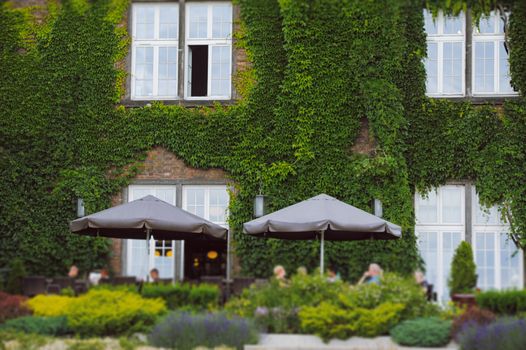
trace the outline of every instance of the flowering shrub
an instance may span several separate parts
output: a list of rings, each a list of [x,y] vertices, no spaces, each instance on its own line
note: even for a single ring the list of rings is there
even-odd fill
[[[50,316],[49,317],[66,315],[66,311],[68,307],[75,299],[74,297],[54,295],[38,295],[27,301],[28,308],[29,307],[35,316],[41,316]]]
[[[7,321],[1,328],[3,329],[26,333],[56,336],[64,335],[70,333],[70,330],[67,325],[67,319],[64,317],[48,317],[30,316],[26,316]]]
[[[24,296],[7,294],[9,293],[0,292],[0,323],[1,323],[9,319],[31,314],[30,311],[26,305],[26,299]]]
[[[451,321],[443,320],[436,318],[418,318],[420,319],[409,320],[405,321],[393,328],[390,332],[392,339],[397,343],[401,345],[417,347],[438,347],[446,345],[450,340]]]
[[[526,319],[501,318],[490,324],[480,325],[473,323],[469,323],[464,326],[458,335],[456,339],[462,350],[513,350],[524,349],[526,342]]]
[[[463,313],[454,319],[453,324],[451,329],[451,333],[454,338],[464,326],[464,325],[469,324],[486,325],[491,323],[495,320],[496,316],[491,311],[478,308],[479,307],[471,307]]]
[[[165,300],[168,308],[173,310],[178,309],[195,310],[193,311],[213,310],[218,308],[220,297],[220,291],[218,287],[214,285],[206,284],[193,285],[187,284],[164,285],[162,284],[144,284],[142,291],[142,295],[147,298],[161,298]]]
[[[355,335],[372,337],[387,333],[390,329],[399,322],[401,312],[404,308],[403,304],[384,303],[372,309],[358,308],[347,309],[329,302],[322,302],[318,307],[305,307],[298,313],[301,321],[301,327],[304,332],[317,334],[326,341],[332,338],[346,339]]]
[[[248,320],[238,317],[228,318],[223,314],[210,314],[192,315],[187,313],[175,312],[170,314],[161,322],[154,327],[148,337],[149,342],[156,347],[175,348],[181,350],[190,350],[200,346],[209,348],[224,345],[238,349],[242,349],[245,344],[257,343],[258,332],[252,323]]]

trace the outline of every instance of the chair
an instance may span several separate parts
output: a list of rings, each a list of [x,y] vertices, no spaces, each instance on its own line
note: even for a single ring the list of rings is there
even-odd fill
[[[136,283],[136,277],[134,276],[117,276],[112,279],[112,284],[116,286],[119,285],[135,285]]]
[[[426,297],[428,301],[437,301],[437,293],[433,291],[433,284],[428,284],[427,287],[426,293]]]
[[[84,281],[78,280],[80,281],[75,281],[74,284],[73,288],[76,296],[87,292],[88,290],[88,283],[85,281]]]
[[[72,288],[73,290],[75,280],[69,277],[56,277],[55,279],[54,277],[51,283],[55,285],[58,285],[60,289],[68,288]]]
[[[40,294],[45,294],[47,291],[47,282],[45,277],[41,276],[29,276],[23,278],[22,283],[22,290],[24,295],[30,297]]]
[[[234,278],[231,291],[233,295],[241,295],[241,294],[244,289],[249,287],[256,281],[255,278],[239,277],[241,278]]]
[[[60,294],[61,288],[61,286],[57,284],[52,283],[47,285],[46,292],[48,294]]]

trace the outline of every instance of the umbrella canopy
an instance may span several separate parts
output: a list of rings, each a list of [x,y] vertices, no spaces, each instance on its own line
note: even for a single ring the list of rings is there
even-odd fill
[[[244,233],[255,236],[294,240],[305,240],[318,238],[323,231],[325,240],[337,240],[396,239],[401,237],[401,227],[334,198],[325,194],[319,195],[248,222],[243,225]]]
[[[146,239],[147,235],[151,235],[159,240],[182,240],[205,239],[226,239],[227,229],[150,195],[140,199],[107,209],[75,220],[70,223],[70,230],[75,233],[88,235],[127,239]]]

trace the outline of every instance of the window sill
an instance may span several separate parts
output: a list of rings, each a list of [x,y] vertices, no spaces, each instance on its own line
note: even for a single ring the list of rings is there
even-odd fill
[[[506,101],[511,101],[520,99],[520,95],[503,95],[501,96],[497,95],[487,96],[482,96],[426,96],[434,99],[443,99],[452,101],[457,102],[470,102],[474,104],[498,104],[498,105],[502,104]]]
[[[119,104],[123,106],[129,108],[144,107],[150,104],[154,103],[159,102],[165,105],[178,105],[188,107],[213,106],[218,103],[222,105],[227,106],[233,105],[239,101],[235,99],[221,100],[202,99],[196,100],[183,100],[179,99],[163,100],[139,100],[123,99]]]

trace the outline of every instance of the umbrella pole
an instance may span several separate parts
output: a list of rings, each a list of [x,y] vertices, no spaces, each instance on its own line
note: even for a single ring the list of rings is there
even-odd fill
[[[150,279],[149,272],[150,254],[150,250],[149,245],[150,247],[150,241],[151,229],[147,228],[146,231],[146,243],[147,252],[146,275],[146,281],[149,282],[149,277]]]
[[[323,277],[324,271],[324,235],[325,231],[320,231],[321,236],[320,245],[320,273]]]

